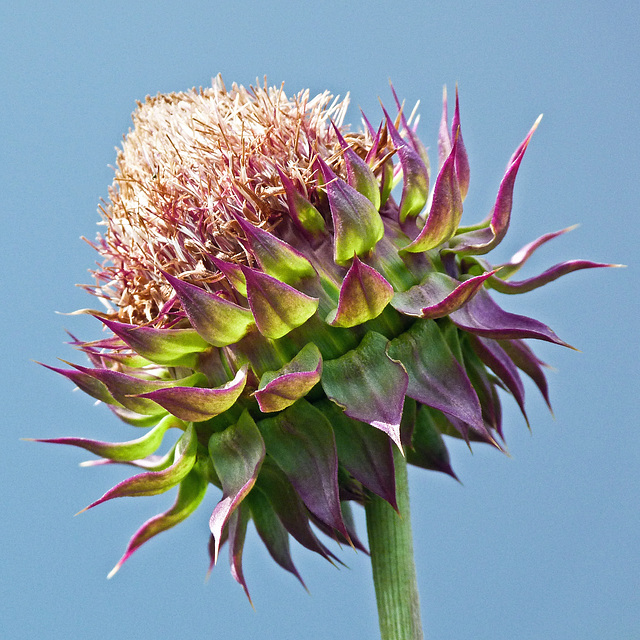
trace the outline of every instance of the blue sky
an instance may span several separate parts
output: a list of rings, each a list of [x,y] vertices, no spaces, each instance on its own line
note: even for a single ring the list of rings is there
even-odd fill
[[[371,639],[378,631],[368,558],[344,549],[341,555],[350,568],[339,570],[297,547],[293,555],[312,595],[272,562],[252,531],[248,538],[244,566],[256,611],[229,575],[224,556],[205,586],[207,521],[216,499],[213,490],[194,517],[140,549],[113,580],[104,579],[140,522],[169,506],[172,496],[114,501],[73,519],[72,515],[123,477],[123,469],[77,467],[86,457],[76,450],[23,442],[18,438],[75,435],[111,440],[131,438],[131,431],[62,380],[31,362],[73,357],[64,329],[88,339],[96,335],[95,321],[59,315],[93,303],[74,283],[87,282],[97,255],[80,237],[95,237],[99,199],[106,196],[117,146],[128,128],[135,101],[151,94],[208,85],[215,74],[246,85],[263,76],[293,93],[303,88],[352,95],[351,122],[358,123],[358,106],[379,120],[378,96],[390,104],[389,79],[410,105],[421,99],[420,136],[435,157],[442,85],[459,83],[465,141],[471,163],[471,187],[465,206],[469,222],[483,218],[491,207],[506,162],[540,112],[545,114],[518,175],[512,227],[496,258],[504,258],[539,235],[577,223],[582,225],[538,252],[529,273],[571,257],[627,264],[629,268],[576,273],[504,306],[542,320],[582,352],[541,344],[536,351],[558,369],[549,374],[555,421],[531,386],[527,386],[531,435],[513,403],[505,400],[505,425],[511,458],[478,446],[472,455],[456,441],[449,449],[462,485],[428,471],[410,473],[415,543],[424,622],[430,639],[461,640],[640,638],[638,359],[638,252],[640,57],[637,35],[640,7],[635,2],[364,2],[178,2],[25,2],[0,7],[0,67],[2,76],[1,247],[4,454],[0,472],[3,495],[0,619],[7,639],[83,637],[144,640],[157,637]],[[364,517],[356,514],[364,537]]]

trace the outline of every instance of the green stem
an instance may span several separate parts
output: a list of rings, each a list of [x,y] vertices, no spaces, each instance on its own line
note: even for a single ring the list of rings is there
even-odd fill
[[[423,640],[420,616],[419,597],[417,584],[410,517],[408,482],[406,460],[394,446],[394,459],[396,471],[396,490],[399,515],[385,500],[373,494],[365,507],[369,543],[381,636],[381,640]]]

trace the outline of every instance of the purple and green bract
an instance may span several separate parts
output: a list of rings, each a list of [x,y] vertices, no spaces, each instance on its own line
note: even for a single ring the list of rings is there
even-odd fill
[[[377,129],[364,117],[364,131],[355,134],[343,125],[347,102],[303,92],[289,99],[280,88],[226,89],[219,78],[210,89],[147,98],[134,115],[134,124],[118,156],[115,180],[103,212],[106,231],[94,244],[104,261],[88,289],[106,305],[107,312],[92,312],[110,334],[97,342],[72,342],[89,358],[89,366],[49,367],[104,404],[137,431],[129,442],[111,443],[72,437],[42,441],[78,446],[100,457],[86,466],[116,463],[139,468],[139,472],[103,494],[89,508],[116,497],[153,495],[177,489],[174,506],[144,523],[134,535],[112,574],[148,539],[186,519],[199,505],[211,484],[221,496],[210,517],[210,549],[213,564],[222,546],[228,544],[232,574],[248,593],[241,564],[247,525],[251,520],[274,561],[301,580],[290,553],[290,538],[334,563],[337,559],[316,533],[364,549],[352,525],[351,503],[365,503],[373,493],[396,507],[393,448],[398,446],[410,464],[455,476],[442,435],[502,447],[500,391],[512,395],[526,418],[522,373],[531,378],[549,404],[544,367],[525,340],[541,340],[568,346],[543,322],[502,310],[490,293],[516,294],[530,291],[575,270],[608,266],[578,259],[554,265],[539,276],[510,280],[539,246],[567,230],[551,233],[527,245],[507,263],[491,265],[485,256],[502,241],[509,227],[515,180],[538,120],[509,160],[492,210],[479,225],[460,227],[471,172],[462,134],[457,91],[452,125],[448,121],[446,93],[438,142],[439,169],[431,172],[424,146],[395,95],[396,117],[386,111]],[[166,437],[176,441],[165,456],[155,455]]]

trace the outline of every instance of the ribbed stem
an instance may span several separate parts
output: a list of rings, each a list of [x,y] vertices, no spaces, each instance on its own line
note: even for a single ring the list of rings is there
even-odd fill
[[[396,471],[396,482],[397,502],[400,515],[382,498],[372,495],[365,508],[374,584],[376,594],[381,640],[423,640],[423,634],[420,616],[419,598],[414,558],[410,515],[408,482],[406,460],[394,446],[394,459]]]

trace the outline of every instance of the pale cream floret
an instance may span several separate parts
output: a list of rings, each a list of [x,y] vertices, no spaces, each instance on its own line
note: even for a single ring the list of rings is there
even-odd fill
[[[341,128],[348,105],[348,96],[342,101],[325,92],[310,99],[308,89],[288,99],[282,87],[259,87],[247,89],[234,84],[228,92],[219,76],[210,88],[146,98],[133,115],[133,128],[126,136],[117,157],[115,179],[109,193],[110,200],[102,210],[106,230],[95,245],[105,259],[103,269],[95,273],[98,285],[92,289],[122,321],[141,323],[152,321],[173,293],[160,273],[162,269],[204,284],[217,281],[221,275],[205,268],[207,254],[227,260],[247,263],[250,259],[237,239],[238,229],[231,215],[236,213],[267,229],[286,209],[286,202],[276,166],[307,190],[316,186],[312,163],[319,154],[340,172],[342,161],[338,142],[330,122]],[[349,137],[362,145],[362,133]]]

